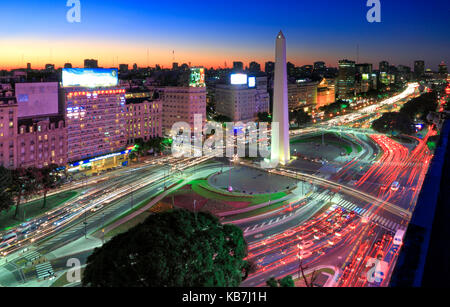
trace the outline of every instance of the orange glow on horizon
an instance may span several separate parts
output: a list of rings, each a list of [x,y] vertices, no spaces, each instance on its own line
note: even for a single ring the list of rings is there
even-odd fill
[[[209,68],[224,68],[226,63],[228,68],[232,67],[233,61],[242,61],[246,66],[252,61],[258,62],[264,71],[264,63],[268,61],[274,61],[274,55],[270,52],[264,52],[230,47],[225,49],[220,47],[208,46],[181,46],[177,47],[158,44],[145,44],[141,42],[129,42],[117,40],[87,39],[67,39],[41,40],[34,38],[0,38],[0,45],[2,45],[2,56],[0,62],[0,69],[9,69],[26,68],[27,63],[31,63],[32,69],[43,69],[46,64],[55,64],[55,68],[64,67],[64,63],[70,63],[75,67],[84,67],[84,59],[97,59],[100,67],[117,67],[121,64],[127,64],[131,66],[135,63],[140,67],[154,67],[159,64],[162,68],[171,68],[173,61],[173,50],[176,49],[175,60],[180,65],[184,63]],[[298,59],[289,60],[297,65],[311,64],[318,59],[313,58],[312,54],[308,52],[307,56],[300,54]],[[328,63],[333,63],[333,61],[321,58]],[[310,62],[305,58],[311,58]]]

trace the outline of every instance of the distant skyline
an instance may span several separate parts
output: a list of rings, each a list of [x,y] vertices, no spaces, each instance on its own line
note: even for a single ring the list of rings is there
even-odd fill
[[[285,0],[273,1],[259,0],[216,2],[199,0],[195,2],[177,0],[157,2],[153,1],[81,0],[81,23],[67,23],[65,1],[40,0],[0,3],[0,9],[4,13],[0,18],[0,69],[24,68],[29,61],[33,68],[42,68],[48,63],[61,67],[68,61],[76,67],[83,67],[84,59],[93,58],[99,60],[99,66],[110,67],[123,63],[132,66],[135,62],[140,67],[160,65],[167,68],[174,62],[212,67],[231,67],[233,61],[241,61],[248,65],[252,60],[260,63],[263,70],[265,61],[274,61],[276,33],[281,29],[287,38],[287,59],[299,66],[323,60],[329,67],[336,67],[339,59],[357,60],[357,46],[359,46],[359,63],[371,62],[376,70],[380,61],[385,60],[394,65],[406,65],[412,67],[415,60],[424,60],[428,69],[436,70],[441,60],[450,65],[450,41],[448,37],[450,25],[448,0],[402,0],[390,1],[382,0],[381,23],[367,23],[366,18],[366,0],[321,1],[323,2]]]

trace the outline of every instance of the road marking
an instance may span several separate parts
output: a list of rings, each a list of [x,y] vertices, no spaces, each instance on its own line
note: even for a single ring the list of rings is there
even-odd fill
[[[273,223],[273,219],[270,220],[268,225],[271,225]]]

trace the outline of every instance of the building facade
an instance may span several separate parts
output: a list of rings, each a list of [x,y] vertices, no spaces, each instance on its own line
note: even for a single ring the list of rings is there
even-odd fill
[[[65,166],[67,163],[67,131],[63,120],[61,117],[59,120],[53,121],[47,119],[36,122],[20,123],[19,132],[17,136],[17,163],[16,167],[26,168],[31,167],[41,168],[53,164],[61,166]]]
[[[178,122],[185,122],[190,125],[192,130],[194,127],[194,116],[197,114],[201,115],[204,123],[206,122],[206,87],[164,87],[158,89],[162,103],[162,131],[164,135],[170,135],[170,132],[173,125]]]
[[[337,97],[340,99],[348,99],[354,97],[355,93],[355,80],[356,72],[355,63],[356,62],[344,59],[339,61],[339,71],[338,76],[336,80],[336,85]]]
[[[162,136],[162,100],[156,100],[152,101],[145,98],[133,98],[131,99],[127,99],[126,124],[126,132],[128,144],[134,144],[138,138],[144,141],[147,141],[152,138]]]
[[[216,84],[215,97],[216,113],[229,117],[234,122],[244,122],[253,121],[258,118],[258,113],[269,112],[270,102],[269,94],[267,91],[267,77],[253,77],[255,81],[255,84]]]
[[[65,103],[65,119],[67,130],[67,141],[68,161],[71,162],[116,152],[125,148],[127,143],[126,128],[126,118],[125,89],[114,87],[99,87],[94,89],[82,88],[65,88],[63,92]]]

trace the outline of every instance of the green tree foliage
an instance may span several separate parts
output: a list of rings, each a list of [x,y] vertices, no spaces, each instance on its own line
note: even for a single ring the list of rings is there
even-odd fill
[[[294,121],[297,125],[299,127],[308,123],[311,122],[312,118],[311,116],[302,109],[299,109],[292,112],[290,112],[290,121]]]
[[[288,276],[278,280],[273,277],[266,281],[267,286],[272,287],[295,287],[295,284],[293,278],[292,280],[292,276],[288,275]]]
[[[14,204],[12,197],[12,192],[10,188],[12,184],[12,176],[11,171],[7,169],[2,166],[0,166],[0,211],[9,210]]]
[[[271,122],[272,120],[272,118],[268,112],[259,112],[257,115],[259,123],[260,122]]]
[[[31,168],[25,169],[19,168],[12,171],[12,182],[10,188],[13,196],[16,200],[16,208],[14,217],[18,218],[19,209],[20,207],[22,197],[26,200],[30,198],[34,194],[38,191],[38,184],[35,170]]]
[[[221,286],[234,287],[239,286],[242,280],[248,275],[251,265],[243,260],[247,254],[247,245],[243,237],[242,229],[230,224],[222,225],[217,218],[208,213],[195,213],[185,210],[176,210],[152,215],[141,224],[115,237],[94,252],[88,259],[83,278],[83,285],[97,287],[143,286],[156,287],[192,287],[203,286],[212,287]]]
[[[39,169],[34,169],[34,176],[36,180],[37,188],[43,195],[43,204],[42,208],[46,208],[47,198],[47,194],[49,190],[57,188],[61,185],[61,181],[59,177],[56,172],[57,165],[52,165]]]
[[[437,105],[437,95],[435,91],[430,93],[426,93],[418,97],[412,99],[403,106],[400,112],[408,115],[412,119],[416,119],[414,118],[425,120],[429,112],[436,111]]]
[[[412,120],[409,116],[403,113],[397,112],[391,112],[387,113],[384,113],[381,118],[378,119],[372,122],[372,129],[378,132],[383,133],[389,133],[393,135],[400,133],[407,134],[414,133],[414,129]]]

